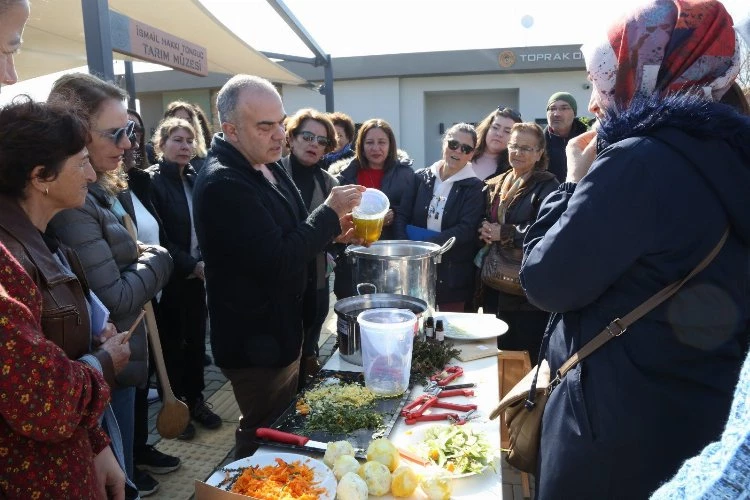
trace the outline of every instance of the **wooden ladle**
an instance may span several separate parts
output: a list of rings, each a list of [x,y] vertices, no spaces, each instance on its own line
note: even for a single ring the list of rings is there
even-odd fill
[[[165,365],[156,320],[152,305],[149,300],[144,306],[146,326],[158,377],[162,388],[163,405],[157,416],[156,428],[161,436],[168,439],[173,439],[177,437],[186,429],[190,419],[190,414],[187,405],[175,397],[170,385]],[[123,216],[123,224],[137,243],[136,229],[131,218],[127,214]]]

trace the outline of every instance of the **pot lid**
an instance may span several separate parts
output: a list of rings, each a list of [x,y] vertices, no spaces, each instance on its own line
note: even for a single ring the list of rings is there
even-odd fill
[[[442,246],[430,242],[403,240],[384,240],[382,241],[377,241],[368,247],[352,245],[346,249],[346,254],[361,257],[366,257],[389,260],[415,260],[434,256],[441,253]]]

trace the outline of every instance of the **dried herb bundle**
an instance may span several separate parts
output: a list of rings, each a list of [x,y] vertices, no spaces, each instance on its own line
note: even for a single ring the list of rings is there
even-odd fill
[[[425,385],[429,377],[440,371],[454,358],[460,354],[459,350],[454,348],[453,344],[449,342],[444,343],[415,341],[413,348],[411,368],[411,383]]]

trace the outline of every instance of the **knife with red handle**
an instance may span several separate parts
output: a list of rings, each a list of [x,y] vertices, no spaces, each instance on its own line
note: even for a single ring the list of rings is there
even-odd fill
[[[281,443],[316,449],[325,452],[327,448],[327,443],[312,440],[308,437],[285,432],[270,428],[265,428],[261,427],[256,429],[256,437],[260,439]]]

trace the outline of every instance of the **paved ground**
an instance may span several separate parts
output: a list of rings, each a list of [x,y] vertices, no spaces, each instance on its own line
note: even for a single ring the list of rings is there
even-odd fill
[[[162,484],[160,489],[155,495],[148,497],[155,500],[162,499],[177,499],[184,500],[192,497],[194,479],[204,480],[218,467],[233,461],[233,431],[236,426],[239,415],[231,390],[231,386],[221,372],[214,364],[205,368],[205,378],[206,388],[204,392],[206,400],[214,404],[214,409],[222,418],[225,424],[216,431],[204,430],[198,427],[196,439],[188,442],[162,439],[156,430],[156,417],[161,407],[160,401],[149,405],[149,442],[164,452],[181,457],[183,461],[182,468],[170,474],[153,476]],[[336,318],[333,309],[335,298],[331,295],[331,307],[321,335],[320,361],[323,365],[333,352],[335,341]],[[503,482],[503,500],[519,500],[523,498],[520,473],[503,462],[502,478]],[[210,344],[207,342],[207,351],[210,355]]]

